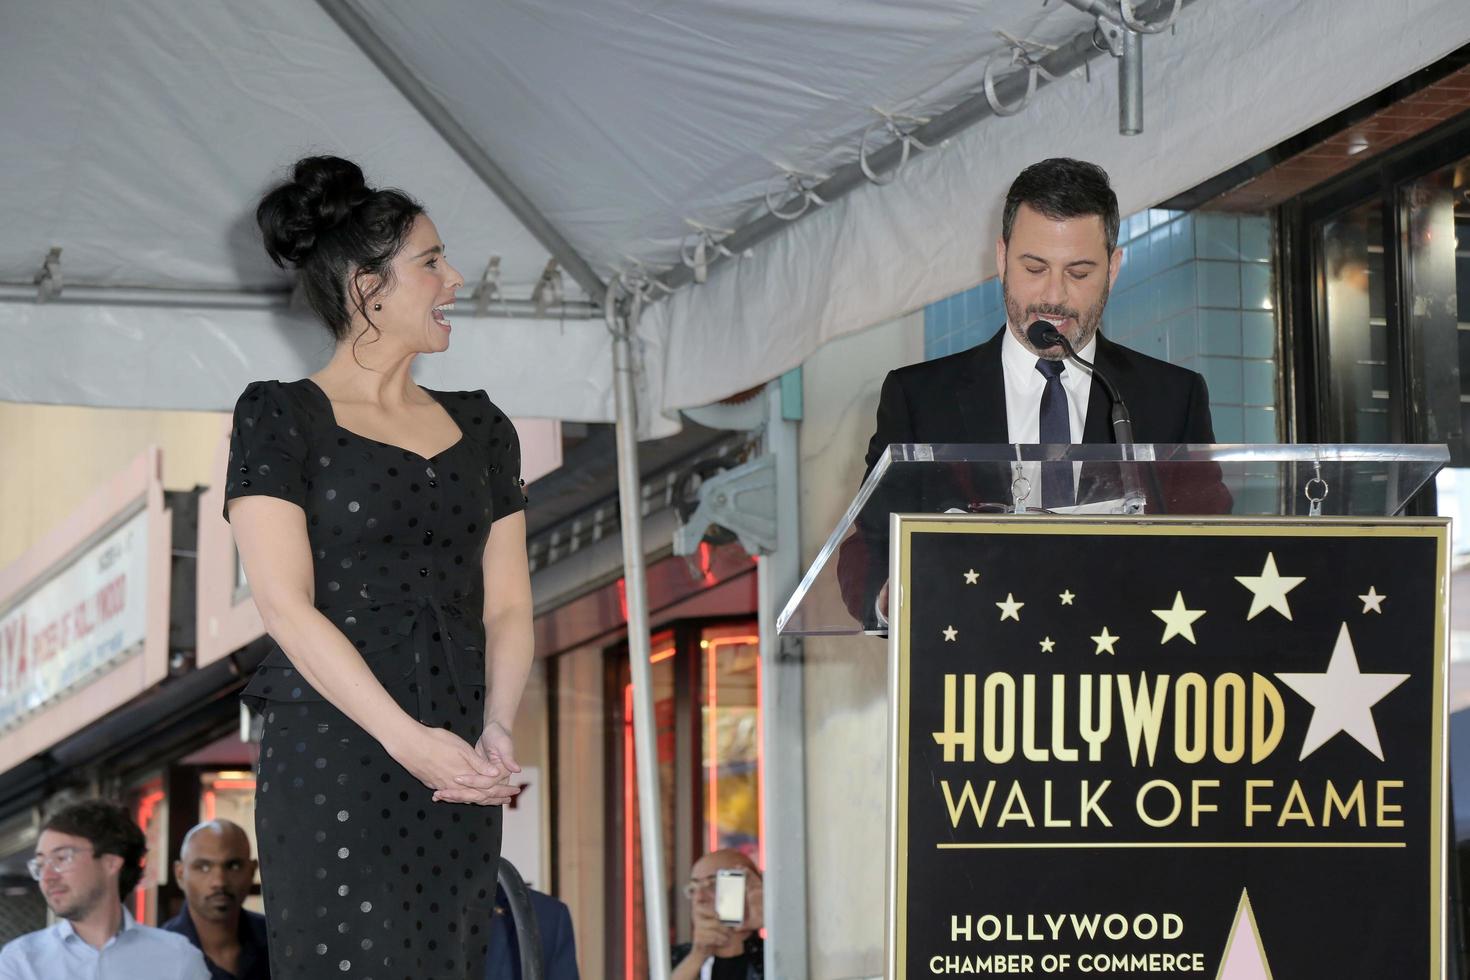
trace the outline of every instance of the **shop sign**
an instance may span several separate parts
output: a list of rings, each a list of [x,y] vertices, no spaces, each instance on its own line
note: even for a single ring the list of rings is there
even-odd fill
[[[0,614],[0,731],[10,729],[143,649],[148,623],[148,512],[143,510],[110,533],[18,603]]]

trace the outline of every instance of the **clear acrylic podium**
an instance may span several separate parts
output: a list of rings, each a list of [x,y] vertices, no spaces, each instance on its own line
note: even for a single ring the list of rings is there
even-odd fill
[[[1362,517],[1395,515],[1450,459],[1443,445],[982,445],[892,444],[878,462],[808,570],[777,621],[780,633],[796,635],[848,635],[886,631],[877,605],[887,574],[890,513],[1019,513],[1138,514],[1142,516],[1266,515]],[[1057,463],[1071,463],[1076,506],[1051,512],[1041,510],[1038,486],[1043,467],[1054,474]]]
[[[808,726],[808,821],[824,830],[811,846],[809,890],[816,926],[828,948],[842,948],[829,977],[916,977],[925,970],[897,970],[908,950],[921,948],[917,934],[896,932],[901,923],[950,922],[950,911],[1046,912],[1029,894],[1049,877],[971,874],[977,867],[1049,852],[998,849],[989,837],[944,845],[988,847],[982,851],[943,851],[940,873],[914,871],[912,888],[895,868],[898,856],[923,857],[936,845],[918,829],[925,813],[948,817],[942,800],[922,811],[923,792],[936,793],[939,777],[986,777],[982,765],[926,761],[942,723],[910,727],[909,714],[940,703],[933,687],[900,684],[900,664],[922,664],[941,654],[947,670],[969,670],[979,676],[993,670],[1029,671],[1042,678],[1037,691],[1053,691],[1039,672],[1161,670],[1158,656],[1181,657],[1190,669],[1227,670],[1217,645],[1207,659],[1180,654],[1186,640],[1164,649],[1153,632],[1146,661],[1138,625],[1107,618],[1088,623],[1089,634],[1105,623],[1134,642],[1119,661],[1091,649],[1061,635],[1038,591],[1018,583],[1016,598],[1031,602],[1021,616],[1028,629],[1044,620],[1059,648],[1050,661],[1028,633],[1026,654],[993,644],[979,620],[998,620],[991,596],[970,598],[960,581],[925,568],[925,602],[944,601],[944,623],[912,624],[917,604],[888,606],[891,514],[997,516],[1012,529],[1035,518],[1036,527],[1097,525],[1097,516],[1134,513],[1140,525],[1193,517],[1236,517],[1244,530],[1257,517],[1359,519],[1366,525],[1396,515],[1450,459],[1443,445],[903,445],[888,447],[826,540],[777,621],[782,634],[804,637]],[[1069,511],[1042,511],[1039,474],[1044,463],[1070,463],[1076,503]],[[1169,866],[1168,851],[1087,851],[1058,851],[1054,868],[1068,867],[1077,855],[1142,854],[1128,877]],[[1029,882],[1005,895],[1004,909],[968,899],[958,882]],[[1075,555],[1036,546],[1036,560],[1069,582],[1079,573]],[[1431,760],[1397,749],[1388,755],[1395,764],[1416,763],[1443,787],[1442,757]],[[1270,667],[1248,660],[1265,646],[1245,644],[1224,651],[1245,658],[1242,677]],[[1103,576],[1137,582],[1122,556]],[[1063,780],[1072,770],[1037,764],[1036,775]],[[1290,692],[1292,717],[1304,725],[1305,702]],[[1430,854],[1442,854],[1442,833],[1417,846]],[[1354,743],[1358,763],[1376,768],[1380,761]],[[883,871],[852,856],[886,854]],[[1191,854],[1289,854],[1285,851],[1200,851]],[[1322,669],[1328,650],[1318,645],[1311,670]],[[950,525],[989,525],[991,519],[957,519]],[[1273,613],[1249,624],[1262,629],[1281,617]],[[1437,709],[1418,713],[1442,730]],[[889,792],[876,792],[875,781],[885,770]],[[1008,553],[1007,570],[1027,563]],[[1191,601],[1202,591],[1181,582]],[[1080,513],[1079,519],[1049,517],[1049,513]],[[1211,921],[1211,929],[1224,930],[1228,920]],[[905,642],[913,642],[913,654],[899,654]],[[1226,619],[1215,611],[1211,630]],[[890,635],[885,645],[871,637]],[[880,886],[886,901],[874,901]]]

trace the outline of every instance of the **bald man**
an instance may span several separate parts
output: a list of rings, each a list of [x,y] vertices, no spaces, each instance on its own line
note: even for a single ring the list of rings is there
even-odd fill
[[[179,858],[173,865],[174,875],[186,897],[185,907],[162,927],[184,936],[204,953],[212,980],[270,980],[266,918],[242,908],[253,884],[257,863],[252,859],[249,838],[239,825],[222,819],[199,823],[185,835]]]
[[[694,864],[684,891],[692,904],[693,942],[675,947],[672,954],[671,980],[761,980],[764,974],[763,945],[759,932],[763,925],[762,877],[754,862],[744,853],[731,848],[707,853]],[[715,907],[715,881],[719,870],[740,870],[746,877],[746,907],[744,920],[737,925],[727,925],[719,920]]]

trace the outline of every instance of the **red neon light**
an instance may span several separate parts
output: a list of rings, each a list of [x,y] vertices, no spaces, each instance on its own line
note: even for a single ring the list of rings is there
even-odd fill
[[[634,978],[634,863],[633,859],[635,806],[633,733],[632,720],[632,685],[625,685],[624,702],[624,786],[625,829],[624,850],[625,912],[624,918],[625,946],[625,964],[624,977]]]
[[[158,804],[164,800],[165,794],[163,790],[157,789],[145,793],[138,803],[136,820],[140,828],[146,835]],[[141,882],[134,892],[135,900],[134,918],[140,923],[146,924],[146,894],[145,887]]]
[[[717,584],[717,579],[712,570],[712,549],[708,542],[702,541],[698,547],[698,567],[702,576],[702,584],[708,587]]]
[[[618,600],[620,617],[624,623],[628,622],[629,616],[626,588],[626,578],[620,578],[615,582]]]
[[[204,821],[211,821],[215,819],[216,815],[216,795],[213,789],[204,791],[202,798],[201,808]]]
[[[707,819],[708,840],[707,853],[718,849],[718,806],[717,675],[718,641],[709,641],[707,645],[707,690],[706,694],[708,715],[707,754],[709,761]]]
[[[217,779],[212,782],[213,790],[254,790],[258,782],[253,778],[243,778]]]

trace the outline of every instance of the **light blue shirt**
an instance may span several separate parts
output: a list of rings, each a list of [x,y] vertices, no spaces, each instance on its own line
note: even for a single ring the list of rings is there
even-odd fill
[[[24,935],[8,943],[0,952],[0,980],[196,980],[209,980],[210,975],[202,953],[181,935],[138,924],[124,906],[122,913],[122,929],[98,951],[76,933],[70,921],[62,920],[49,928]]]

